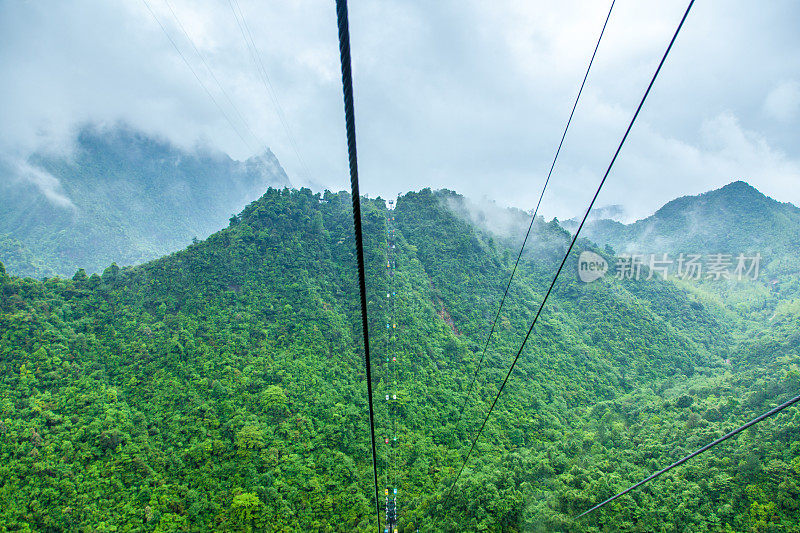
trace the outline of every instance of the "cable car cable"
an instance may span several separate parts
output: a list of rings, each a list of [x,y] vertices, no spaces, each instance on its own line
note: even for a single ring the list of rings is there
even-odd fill
[[[300,164],[308,179],[312,180],[312,175],[301,154],[290,126],[285,116],[276,91],[273,86],[263,62],[261,55],[256,46],[250,29],[238,0],[227,0],[232,11],[249,52],[255,66],[260,79],[268,95],[273,102],[277,116],[285,131],[290,144]]]
[[[169,0],[164,0],[179,28],[197,55],[199,57],[228,103],[234,111],[238,119],[244,126],[247,131],[264,149],[265,154],[268,150],[268,146],[254,131],[249,124],[224,87],[207,61],[205,57],[198,48],[181,21]]]
[[[221,106],[213,95],[203,82],[188,60],[167,31],[165,27],[152,9],[147,0],[142,0],[145,6],[159,26],[167,38],[194,76],[195,78],[214,104],[220,111],[224,117],[236,134],[242,141],[249,151],[252,151],[252,148],[243,136],[228,114]]]
[[[502,309],[528,239],[532,230],[538,211],[547,188],[579,101],[593,63],[616,1],[612,0],[610,7],[581,83],[552,162],[528,228],[495,316],[478,364],[466,393],[464,402],[460,411],[459,417],[455,427],[458,428],[468,404],[471,392],[482,366]]]
[[[377,456],[375,434],[371,363],[370,357],[365,269],[358,176],[356,138],[349,36],[347,0],[336,0],[336,8],[341,69],[349,166],[350,173],[353,216],[357,256],[362,324],[369,409],[369,415],[374,481],[375,502],[379,533],[381,529],[380,508],[380,501],[378,493]]]
[[[387,436],[384,443],[388,446],[386,462],[386,490],[385,495],[386,527],[384,531],[394,532],[398,521],[397,494],[398,477],[397,456],[397,360],[396,355],[390,357],[390,352],[393,352],[392,336],[396,333],[389,327],[390,323],[395,327],[395,288],[394,277],[396,261],[392,251],[392,247],[394,236],[394,227],[390,211],[386,216],[387,288],[388,315],[386,347],[386,368],[387,382],[390,386],[390,394],[386,394],[387,402]]]
[[[529,329],[523,340],[501,385],[488,411],[478,432],[472,441],[469,451],[458,473],[449,490],[445,501],[448,501],[456,484],[474,449],[476,442],[482,433],[505,386],[519,358],[551,292],[575,244],[596,200],[599,195],[640,112],[660,72],[693,5],[695,0],[691,0],[686,9],[647,87],[608,166],[586,211],[554,276],[540,304]]]
[[[643,485],[672,469],[682,464],[743,431],[752,426],[794,404],[800,400],[800,394],[791,399],[754,419],[686,456],[633,485],[574,517],[575,521],[576,520],[600,508]]]

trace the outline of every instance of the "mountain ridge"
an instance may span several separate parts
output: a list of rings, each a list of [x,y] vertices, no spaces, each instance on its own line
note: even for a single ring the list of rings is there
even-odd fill
[[[609,244],[616,250],[626,252],[636,251],[641,252],[645,240],[648,245],[663,246],[670,249],[662,251],[676,251],[678,244],[685,247],[696,246],[695,250],[680,250],[698,252],[753,252],[759,246],[795,247],[796,243],[790,236],[800,229],[800,208],[788,202],[780,202],[765,195],[744,181],[738,180],[718,189],[695,195],[684,196],[670,201],[646,218],[627,224],[609,219],[594,220],[587,223],[584,229],[584,235],[602,245]],[[561,224],[571,231],[575,231],[576,221],[566,221]]]
[[[227,155],[200,148],[188,151],[120,124],[108,128],[85,126],[77,134],[75,151],[68,155],[34,153],[24,165],[45,180],[51,197],[43,195],[43,184],[13,177],[14,169],[6,165],[0,189],[10,201],[0,212],[0,257],[10,272],[37,277],[56,275],[70,276],[79,268],[98,273],[110,263],[134,264],[180,249],[194,238],[204,238],[225,225],[230,215],[261,195],[268,186],[291,186],[287,175],[271,152],[240,162],[230,159]]]

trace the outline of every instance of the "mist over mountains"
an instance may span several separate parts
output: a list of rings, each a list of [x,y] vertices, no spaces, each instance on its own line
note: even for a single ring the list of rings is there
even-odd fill
[[[206,147],[182,148],[135,130],[121,123],[110,127],[87,125],[79,129],[71,152],[36,152],[24,161],[0,160],[0,191],[4,199],[0,214],[0,259],[12,275],[39,277],[73,275],[78,268],[98,273],[113,262],[122,265],[137,264],[182,249],[194,239],[203,239],[226,225],[231,216],[262,195],[267,188],[292,186],[288,177],[272,151],[240,162]],[[773,200],[741,180],[717,190],[672,200],[648,218],[627,224],[618,221],[625,209],[617,205],[602,207],[592,213],[581,235],[618,253],[759,252],[765,257],[764,265],[776,275],[797,272],[798,241],[795,237],[800,227],[800,208]],[[520,244],[530,221],[528,212],[503,207],[487,199],[475,200],[446,192],[443,197],[451,210],[480,230],[512,248]],[[565,248],[569,235],[543,229],[546,224],[559,225],[571,233],[577,226],[576,220],[546,222],[541,216],[526,247],[526,257],[555,253]]]
[[[424,189],[399,196],[391,211],[382,198],[362,198],[369,327],[375,360],[371,376],[364,374],[350,194],[293,189],[273,154],[241,162],[204,149],[185,150],[121,126],[108,130],[84,128],[71,155],[38,154],[3,168],[0,265],[0,523],[14,530],[85,530],[97,524],[145,531],[368,530],[371,518],[371,462],[364,381],[372,379],[377,396],[398,402],[376,408],[375,423],[385,445],[394,434],[400,447],[380,446],[377,458],[382,484],[397,486],[406,532],[425,522],[438,531],[586,531],[573,515],[649,473],[667,459],[698,447],[783,400],[800,386],[799,208],[770,199],[743,182],[670,202],[647,219],[629,224],[595,217],[577,243],[486,430],[479,450],[447,504],[442,504],[463,455],[569,244],[574,224],[536,217],[501,314],[497,310],[531,214],[446,190]],[[637,523],[674,525],[670,531],[779,531],[798,521],[800,415],[792,411],[744,436],[732,450],[715,451],[670,478],[597,515],[613,531],[637,531]],[[579,253],[589,250],[613,267],[625,253],[761,253],[765,262],[760,279],[631,279],[610,274],[586,284],[578,277]],[[486,327],[498,317],[491,343],[486,345]],[[469,383],[485,354],[474,388]],[[597,214],[620,214],[616,207]]]
[[[695,196],[686,196],[670,201],[650,216],[627,225],[610,218],[596,218],[587,222],[581,234],[602,245],[609,244],[618,252],[673,251],[717,252],[722,251],[753,252],[758,251],[767,256],[800,250],[800,240],[797,232],[800,227],[800,208],[790,203],[783,203],[768,197],[744,181],[735,181],[721,188]],[[577,226],[577,221],[571,220],[561,224],[572,232]]]
[[[120,124],[109,128],[86,126],[79,130],[73,150],[68,154],[34,153],[25,161],[5,161],[0,164],[0,194],[3,200],[0,210],[0,260],[13,275],[40,277],[49,276],[72,276],[79,267],[90,273],[99,272],[113,262],[123,265],[137,264],[178,250],[190,244],[193,238],[202,239],[226,225],[229,218],[258,197],[269,187],[286,187],[292,185],[272,151],[243,161],[236,161],[224,154],[207,148],[183,149]]]

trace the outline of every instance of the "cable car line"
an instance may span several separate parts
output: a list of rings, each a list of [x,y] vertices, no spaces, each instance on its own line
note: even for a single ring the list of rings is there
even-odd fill
[[[386,395],[387,403],[387,425],[391,432],[391,441],[388,436],[385,443],[390,446],[387,459],[387,486],[385,494],[386,527],[383,533],[396,533],[396,527],[399,520],[399,515],[397,503],[398,485],[398,474],[397,403],[397,387],[398,383],[397,356],[393,348],[392,339],[396,333],[395,303],[396,299],[395,282],[395,273],[396,261],[394,252],[395,232],[394,225],[393,200],[388,200],[389,208],[386,219],[387,268],[389,321],[392,327],[387,323],[386,363],[387,369],[387,382],[391,384],[391,393]],[[395,354],[390,357],[390,351]]]
[[[205,57],[198,48],[193,40],[188,33],[181,20],[173,8],[169,0],[164,0],[179,28],[198,56],[228,103],[234,111],[238,119],[242,123],[249,134],[264,148],[264,152],[268,152],[268,145],[256,134],[233,101],[224,87],[207,61]]]
[[[497,324],[498,320],[525,247],[533,227],[538,211],[547,188],[575,112],[602,39],[615,4],[615,0],[612,0],[608,12],[578,91],[549,170],[522,244],[506,286],[487,338],[478,364],[466,393],[464,401],[455,427],[458,428],[468,404],[471,392],[482,366],[491,340]]]
[[[371,365],[369,343],[369,333],[367,311],[366,276],[365,269],[358,176],[356,138],[349,35],[347,4],[347,0],[336,0],[336,8],[345,117],[353,215],[359,283],[361,312],[368,397],[373,469],[373,475],[378,531],[381,532],[380,505],[378,490],[377,459],[375,432]]]
[[[721,437],[709,443],[688,455],[684,457],[633,485],[574,517],[576,520],[600,508],[643,485],[672,469],[703,453],[709,449],[719,444],[767,418],[800,401],[800,394],[752,420]]]
[[[159,26],[167,38],[200,85],[215,105],[220,111],[224,117],[236,134],[242,141],[249,151],[253,151],[253,149],[241,133],[228,114],[222,107],[201,79],[191,64],[177,45],[173,38],[167,31],[165,27],[152,9],[147,0],[142,0],[145,6]]]
[[[262,59],[261,55],[256,46],[250,29],[238,0],[227,0],[238,26],[244,40],[261,82],[274,105],[276,114],[286,133],[291,146],[300,164],[308,179],[312,178],[311,173],[301,155],[292,131],[286,118],[276,92],[272,84]]]
[[[693,5],[695,0],[690,1],[636,109],[626,129],[586,211],[554,276],[540,304],[529,329],[526,334],[492,403],[484,419],[478,432],[472,441],[471,445],[458,473],[450,488],[446,497],[447,502],[451,496],[454,488],[475,447],[476,443],[483,431],[504,388],[536,324],[546,302],[553,289],[556,282],[598,197],[641,110],[662,68]]]

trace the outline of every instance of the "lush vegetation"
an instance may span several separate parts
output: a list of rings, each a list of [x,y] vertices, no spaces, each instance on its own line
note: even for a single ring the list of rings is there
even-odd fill
[[[366,257],[378,435],[388,435],[386,350],[400,360],[397,412],[400,527],[405,531],[797,531],[800,520],[800,416],[792,409],[577,523],[571,516],[800,391],[800,304],[778,287],[747,288],[763,296],[740,307],[728,305],[720,287],[607,278],[588,285],[577,281],[574,257],[554,292],[475,452],[449,499],[445,497],[470,442],[541,299],[568,235],[557,223],[536,222],[532,252],[523,260],[463,419],[461,406],[514,258],[515,239],[493,233],[468,214],[470,206],[454,192],[425,190],[403,196],[391,213],[380,199],[363,201]],[[78,271],[71,279],[25,280],[0,271],[0,531],[367,531],[374,527],[372,473],[349,195],[271,189],[222,230],[180,252],[134,268],[107,267],[101,276]],[[395,216],[396,269],[394,277],[396,329],[387,330],[386,217]],[[380,486],[388,486],[389,451],[379,438]],[[582,240],[580,249],[591,249],[613,261],[611,251]]]
[[[745,182],[738,181],[697,196],[686,196],[669,202],[651,216],[627,225],[611,220],[595,220],[586,227],[585,234],[596,242],[609,245],[619,253],[670,254],[675,259],[679,253],[696,254],[730,254],[735,258],[738,254],[761,255],[758,283],[692,283],[693,287],[716,297],[741,314],[768,321],[782,301],[800,298],[800,241],[797,236],[800,225],[800,208],[789,203],[782,203],[766,196]],[[571,229],[575,223],[571,222],[564,225]]]

